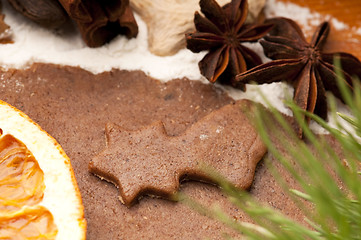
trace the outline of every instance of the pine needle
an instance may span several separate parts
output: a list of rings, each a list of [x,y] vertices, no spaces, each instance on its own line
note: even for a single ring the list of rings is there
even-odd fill
[[[346,87],[340,69],[340,64],[336,58],[335,62],[338,73],[338,85],[345,103],[349,106],[352,116],[347,115],[336,112],[336,102],[333,96],[329,97],[332,116],[335,120],[336,128],[330,127],[324,120],[317,116],[301,109],[292,101],[285,101],[286,105],[291,109],[309,144],[307,145],[303,140],[299,140],[288,121],[264,98],[269,110],[259,107],[253,120],[255,126],[269,151],[282,165],[297,182],[301,189],[290,189],[289,185],[285,182],[280,174],[272,165],[267,165],[281,186],[300,207],[306,217],[306,221],[311,227],[307,227],[288,218],[271,207],[257,202],[248,192],[239,190],[216,172],[208,167],[204,167],[204,171],[217,183],[219,184],[228,197],[229,201],[250,216],[254,223],[236,221],[225,213],[217,205],[210,209],[190,199],[186,196],[181,196],[182,201],[199,212],[224,223],[248,239],[270,239],[274,240],[305,239],[319,240],[328,239],[361,239],[361,180],[360,176],[361,162],[361,89],[359,81],[355,79],[353,85],[354,89],[353,93]],[[314,134],[308,127],[305,117],[312,119],[331,134],[339,143],[342,149],[342,157],[336,154],[323,138]],[[275,138],[286,150],[282,153],[274,144]],[[312,212],[303,204],[301,200],[312,203],[313,209]],[[278,127],[268,127],[270,118],[275,119]],[[340,122],[340,118],[349,124],[350,128],[346,129]],[[313,152],[308,146],[312,144]],[[224,237],[230,239],[229,235]]]

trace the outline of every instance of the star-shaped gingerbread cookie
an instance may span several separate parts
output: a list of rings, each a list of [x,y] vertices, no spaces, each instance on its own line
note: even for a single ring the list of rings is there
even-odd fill
[[[150,194],[167,198],[171,197],[179,189],[180,179],[192,179],[206,181],[210,181],[210,177],[205,174],[200,167],[203,163],[213,168],[238,187],[244,189],[248,188],[253,180],[256,165],[266,152],[266,148],[244,112],[254,106],[250,101],[242,100],[233,104],[227,105],[209,114],[191,126],[182,134],[178,136],[168,136],[161,121],[136,131],[128,131],[116,125],[107,125],[106,130],[106,137],[107,145],[104,151],[92,160],[89,166],[92,173],[119,186],[120,198],[123,203],[129,206],[140,196],[144,194]]]

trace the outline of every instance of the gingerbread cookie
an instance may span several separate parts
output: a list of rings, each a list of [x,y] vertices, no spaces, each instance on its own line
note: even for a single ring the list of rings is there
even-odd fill
[[[127,131],[116,125],[108,125],[106,129],[107,144],[106,149],[91,161],[89,166],[92,173],[119,186],[120,198],[125,205],[131,205],[138,196],[148,193],[154,195],[168,198],[178,191],[180,179],[193,179],[207,181],[212,180],[202,170],[200,166],[204,163],[210,166],[220,173],[239,188],[246,189],[251,185],[254,175],[256,165],[266,152],[266,148],[244,112],[250,110],[252,106],[251,102],[245,100],[224,106],[218,110],[213,112],[197,122],[180,136],[168,136],[161,121],[136,131]]]

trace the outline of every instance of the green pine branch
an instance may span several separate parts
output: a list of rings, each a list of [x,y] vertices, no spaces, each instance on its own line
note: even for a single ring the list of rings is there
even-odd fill
[[[345,103],[349,106],[352,116],[336,113],[336,101],[333,96],[329,96],[332,115],[336,124],[336,128],[332,128],[324,120],[317,116],[301,109],[292,101],[286,101],[286,105],[290,107],[298,124],[302,127],[305,140],[300,140],[287,120],[268,102],[268,111],[262,107],[258,107],[254,123],[269,151],[297,181],[301,189],[291,189],[276,169],[269,165],[275,177],[284,189],[300,207],[303,211],[309,226],[305,226],[290,219],[274,209],[258,202],[246,191],[240,191],[212,169],[205,167],[205,171],[219,184],[228,197],[229,201],[247,214],[253,219],[254,223],[240,222],[233,219],[216,206],[210,209],[181,194],[177,197],[185,203],[200,212],[224,223],[248,239],[277,239],[281,240],[298,239],[312,239],[316,240],[327,239],[361,239],[361,181],[360,177],[361,155],[361,88],[358,80],[354,80],[354,89],[353,94],[345,85],[341,73],[338,72],[338,84]],[[323,138],[314,134],[309,128],[304,116],[306,116],[316,122],[336,138],[342,149],[342,157],[338,156]],[[269,118],[273,118],[279,127],[269,127]],[[279,141],[284,148],[283,153],[275,146],[274,141]],[[339,117],[347,122],[352,127],[347,129],[344,124],[340,124]],[[304,205],[305,201],[311,203],[312,209]],[[229,240],[229,235],[224,237]],[[336,62],[337,67],[341,64]],[[314,151],[309,148],[310,144]]]

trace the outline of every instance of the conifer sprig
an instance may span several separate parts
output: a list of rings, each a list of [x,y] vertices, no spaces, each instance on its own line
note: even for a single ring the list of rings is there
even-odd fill
[[[256,240],[261,239],[297,240],[310,239],[318,240],[329,239],[361,239],[361,180],[360,176],[361,160],[361,90],[359,82],[356,78],[353,85],[355,91],[351,93],[341,80],[342,78],[341,71],[338,71],[339,87],[345,103],[348,105],[352,116],[336,113],[336,101],[333,96],[329,96],[332,115],[335,121],[336,128],[330,127],[324,120],[317,116],[301,109],[291,101],[286,101],[286,105],[290,107],[298,124],[303,128],[304,139],[300,140],[285,117],[268,103],[268,111],[261,107],[257,109],[257,113],[254,121],[261,137],[268,148],[270,154],[283,165],[297,182],[300,187],[299,189],[291,189],[271,163],[267,166],[272,170],[275,177],[284,189],[299,206],[303,211],[309,226],[305,226],[289,219],[274,209],[258,202],[252,198],[248,192],[239,190],[214,171],[206,167],[205,169],[222,188],[232,203],[251,217],[255,223],[237,222],[217,207],[209,209],[185,196],[181,197],[187,204],[209,216],[218,219],[238,232],[243,238]],[[342,153],[337,155],[323,136],[316,136],[309,128],[304,116],[308,117],[325,129],[337,140],[341,147]],[[351,127],[346,128],[337,117],[342,117]],[[277,127],[269,126],[270,118],[275,119]],[[282,151],[276,147],[275,141],[279,141],[283,147]],[[340,67],[340,63],[336,62],[336,69]]]

